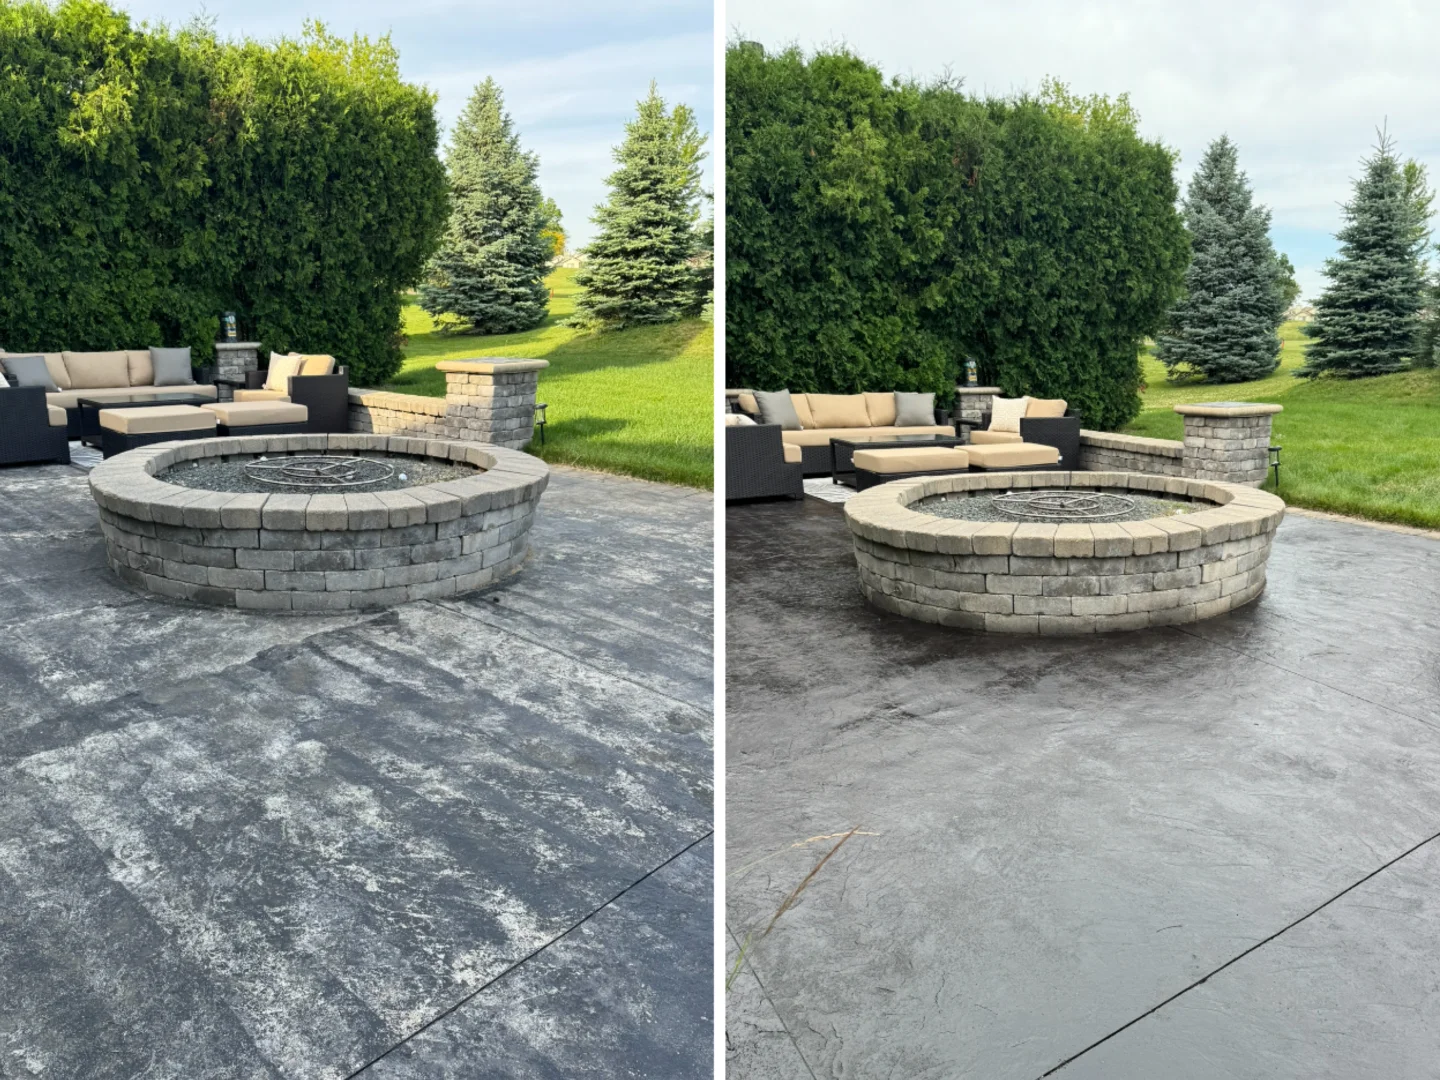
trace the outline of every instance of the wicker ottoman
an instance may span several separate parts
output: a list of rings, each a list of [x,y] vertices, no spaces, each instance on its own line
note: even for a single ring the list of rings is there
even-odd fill
[[[102,457],[108,458],[125,451],[160,442],[214,437],[216,433],[216,419],[214,414],[196,406],[184,405],[162,405],[133,408],[98,410],[98,421],[101,431]]]
[[[217,430],[219,435],[294,434],[306,432],[308,422],[308,409],[303,405],[285,401],[246,401],[208,404],[203,407],[217,418]]]
[[[1020,442],[1008,442],[985,445],[967,445],[970,471],[1053,471],[1062,470],[1059,450],[1053,446]]]
[[[967,448],[949,447],[917,446],[913,448],[893,448],[866,450],[856,449],[852,456],[857,490],[862,491],[870,487],[895,480],[927,475],[966,472],[970,460]]]

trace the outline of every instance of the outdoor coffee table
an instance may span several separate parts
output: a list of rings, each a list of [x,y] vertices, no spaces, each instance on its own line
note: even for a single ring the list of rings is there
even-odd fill
[[[918,446],[957,447],[964,445],[964,440],[954,436],[932,435],[914,435],[880,439],[846,439],[834,438],[830,439],[832,483],[855,488],[857,483],[852,457],[855,449],[898,449]]]
[[[161,405],[187,405],[200,406],[213,402],[213,398],[180,391],[172,394],[123,396],[105,399],[80,397],[76,399],[79,412],[80,439],[81,443],[98,449],[101,445],[101,430],[98,419],[98,412],[103,409],[122,409]]]

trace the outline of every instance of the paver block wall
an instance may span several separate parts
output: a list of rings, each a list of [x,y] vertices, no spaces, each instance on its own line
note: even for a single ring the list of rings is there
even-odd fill
[[[1157,439],[1095,431],[1081,430],[1081,469],[1096,471],[1127,471],[1175,477],[1183,476],[1183,443],[1172,440]]]
[[[352,431],[388,435],[431,436],[520,449],[532,439],[539,372],[549,366],[545,360],[457,360],[440,362],[435,366],[447,376],[445,399],[367,390],[350,391],[350,427]]]
[[[1233,405],[1218,403],[1174,406],[1183,415],[1185,424],[1184,457],[1185,475],[1200,479],[1213,479],[1259,486],[1267,477],[1273,413],[1281,411],[1280,405]]]
[[[216,344],[216,377],[243,382],[248,372],[258,370],[260,344],[256,342],[222,342]]]

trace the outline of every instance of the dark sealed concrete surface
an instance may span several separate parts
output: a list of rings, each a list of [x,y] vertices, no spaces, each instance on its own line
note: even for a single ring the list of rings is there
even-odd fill
[[[534,532],[535,559],[519,579],[493,594],[340,617],[262,616],[173,605],[127,591],[106,571],[94,511],[78,469],[0,469],[0,1078],[331,1078],[372,1076],[709,1076],[712,1003],[708,836],[712,802],[710,496],[557,469]]]
[[[1265,596],[1239,613],[1195,626],[1092,639],[1004,639],[922,625],[869,610],[860,599],[840,509],[808,500],[728,508],[728,925],[734,941],[758,932],[840,833],[860,827],[765,939],[751,943],[744,987],[730,995],[731,1076],[1035,1078],[1045,1074],[1105,1077],[1432,1076],[1440,1056],[1440,964],[1432,947],[1440,916],[1432,897],[1440,807],[1440,541],[1296,516],[1280,527]]]

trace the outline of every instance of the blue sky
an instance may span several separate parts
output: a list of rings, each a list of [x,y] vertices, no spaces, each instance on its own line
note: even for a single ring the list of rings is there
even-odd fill
[[[399,51],[403,76],[437,91],[439,116],[447,129],[476,84],[490,74],[500,83],[525,147],[539,153],[542,188],[559,202],[572,247],[582,246],[592,235],[591,212],[606,196],[604,178],[614,168],[610,154],[653,77],[667,102],[691,105],[703,132],[713,134],[713,5],[706,0],[554,0],[544,5],[484,0],[405,0],[382,3],[370,0],[204,0],[203,9],[222,36],[265,38],[298,35],[306,18],[320,19],[333,33],[379,36],[389,32]],[[136,19],[181,24],[202,10],[200,0],[114,0]],[[707,160],[706,189],[713,190],[713,160]]]
[[[1258,200],[1272,209],[1272,240],[1292,260],[1305,298],[1314,299],[1323,287],[1322,264],[1335,250],[1341,208],[1381,125],[1387,123],[1401,153],[1427,164],[1433,187],[1440,178],[1440,81],[1435,78],[1434,47],[1440,40],[1440,5],[1419,0],[1209,0],[1204,4],[1142,0],[1011,0],[1003,5],[984,0],[727,0],[726,20],[732,34],[773,46],[795,43],[807,48],[842,42],[890,74],[930,78],[948,69],[972,91],[1002,94],[1035,89],[1048,74],[1084,93],[1130,94],[1145,133],[1180,151],[1180,179],[1186,181],[1212,138],[1227,132],[1236,143]]]

